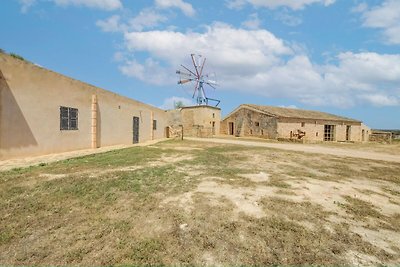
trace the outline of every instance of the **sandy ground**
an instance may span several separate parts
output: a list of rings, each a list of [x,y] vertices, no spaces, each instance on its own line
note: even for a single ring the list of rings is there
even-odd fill
[[[144,142],[139,144],[125,145],[110,146],[93,149],[89,149],[73,151],[61,153],[57,153],[39,156],[28,157],[24,158],[18,158],[0,161],[0,171],[5,171],[10,170],[14,168],[22,168],[41,164],[42,163],[49,163],[68,159],[78,157],[101,153],[121,149],[138,146],[147,146],[156,144],[159,142],[167,140],[165,139],[160,139]]]
[[[324,154],[342,157],[347,157],[364,159],[379,160],[400,163],[400,156],[384,153],[365,151],[361,151],[349,148],[345,149],[321,146],[302,144],[278,143],[265,143],[253,141],[234,140],[218,138],[197,138],[185,137],[186,140],[198,141],[215,143],[224,144],[231,144],[249,146],[270,148],[301,152],[310,153]]]

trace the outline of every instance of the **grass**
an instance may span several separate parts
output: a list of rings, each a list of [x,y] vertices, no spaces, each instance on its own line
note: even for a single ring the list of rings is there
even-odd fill
[[[354,219],[360,220],[364,220],[368,218],[368,217],[377,218],[379,219],[384,217],[376,208],[374,205],[366,201],[348,196],[345,196],[346,203],[338,203],[346,212],[352,215]]]
[[[389,196],[392,202],[400,201],[398,182],[395,178],[400,173],[398,164],[348,160],[327,156],[319,156],[318,162],[315,155],[251,147],[197,143],[185,141],[167,141],[151,147],[137,147],[88,156],[27,168],[20,168],[0,173],[0,265],[11,265],[215,265],[350,265],[355,263],[346,255],[350,251],[375,257],[379,263],[389,264],[400,260],[400,246],[396,243],[390,244],[398,254],[392,254],[352,231],[352,227],[362,224],[367,220],[374,220],[378,228],[400,233],[400,214],[383,215],[377,205],[347,195],[335,211],[303,198],[300,188],[306,187],[308,181],[330,182],[366,178],[380,183],[374,191],[380,192],[379,197]],[[216,178],[218,183],[225,192],[219,197],[196,189],[205,182]],[[260,209],[264,215],[259,217],[251,216],[243,210],[238,212],[237,201],[247,201],[247,205]],[[262,172],[269,173],[269,181],[255,182],[240,175],[245,174],[256,174]],[[360,169],[371,169],[373,173],[364,173]],[[369,196],[368,190],[356,192]],[[241,189],[244,193],[244,200],[240,198]],[[230,195],[230,189],[239,195]],[[344,215],[337,214],[341,210],[345,211]],[[251,192],[259,195],[257,199]],[[336,217],[341,220],[333,222]]]

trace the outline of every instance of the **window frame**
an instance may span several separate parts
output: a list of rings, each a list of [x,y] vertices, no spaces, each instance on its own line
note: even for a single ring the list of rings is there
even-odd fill
[[[60,107],[60,131],[67,131],[71,130],[74,131],[79,130],[78,124],[79,120],[79,110],[76,108],[61,106]]]

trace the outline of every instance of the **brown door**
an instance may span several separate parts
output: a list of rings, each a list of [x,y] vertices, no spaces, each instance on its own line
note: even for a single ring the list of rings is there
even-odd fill
[[[171,128],[167,127],[165,129],[165,134],[166,138],[170,138],[170,129]]]
[[[233,122],[229,122],[229,135],[234,135],[234,123]]]

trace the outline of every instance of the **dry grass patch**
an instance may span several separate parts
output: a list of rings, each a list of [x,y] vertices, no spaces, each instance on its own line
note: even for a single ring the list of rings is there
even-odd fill
[[[323,265],[392,264],[400,261],[400,242],[389,240],[400,232],[400,199],[399,164],[350,159],[243,146],[209,144],[184,141],[167,141],[151,147],[137,147],[72,159],[30,168],[0,172],[0,265],[145,265],[149,264],[182,265],[295,265],[304,264]]]

